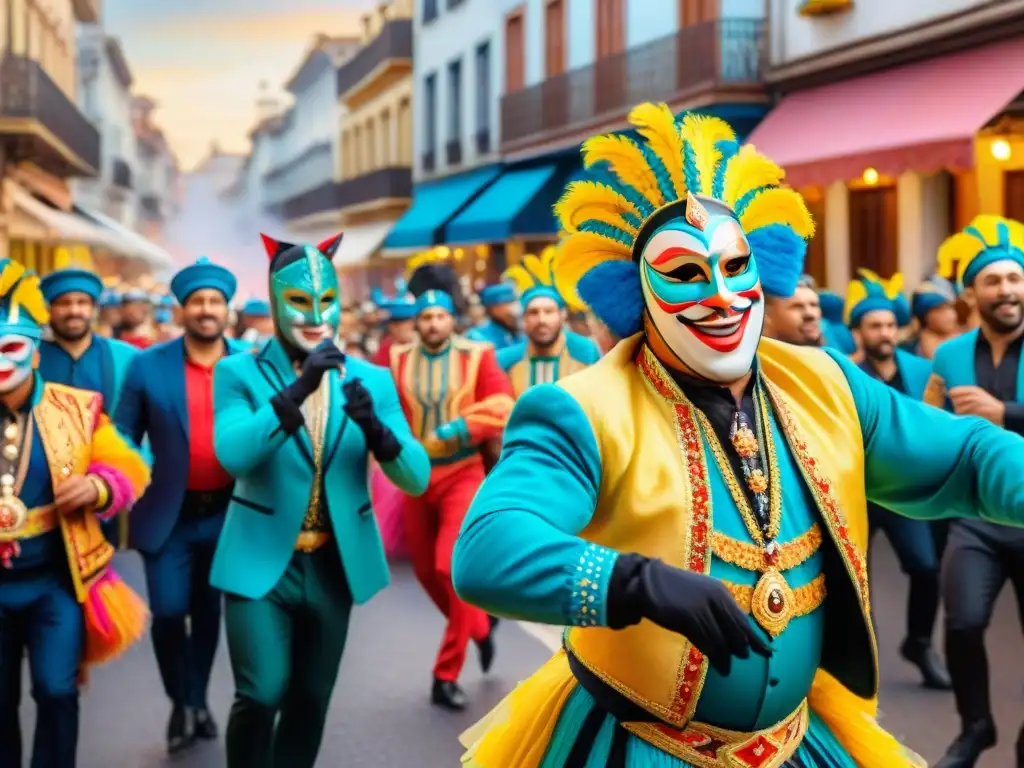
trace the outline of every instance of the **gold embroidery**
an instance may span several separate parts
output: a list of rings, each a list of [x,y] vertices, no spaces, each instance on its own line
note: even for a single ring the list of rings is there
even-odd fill
[[[756,587],[740,585],[725,581],[723,583],[743,610],[749,614],[757,615],[758,623],[773,636],[779,635],[793,618],[806,615],[820,607],[826,596],[826,582],[824,574],[820,574],[813,580],[802,587],[791,589],[783,580],[763,588],[760,581]],[[779,598],[781,602],[777,607],[770,605],[772,588],[784,593]]]
[[[767,567],[764,549],[753,544],[736,540],[718,532],[714,532],[712,542],[712,552],[721,560],[749,571],[761,572]],[[774,567],[781,571],[787,571],[800,565],[812,556],[822,544],[822,532],[818,524],[813,524],[804,534],[784,544],[777,545]]]

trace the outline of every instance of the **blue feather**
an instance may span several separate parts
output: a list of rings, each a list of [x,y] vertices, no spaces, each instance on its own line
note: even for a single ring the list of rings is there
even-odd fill
[[[760,186],[748,192],[739,198],[736,202],[734,209],[737,216],[741,216],[746,208],[758,195],[767,190],[775,188],[771,186]]]
[[[581,223],[578,228],[580,231],[594,233],[617,241],[631,248],[634,242],[634,238],[627,232],[604,222],[595,220],[588,220]]]
[[[738,142],[730,140],[721,140],[716,143],[716,148],[721,154],[721,159],[717,167],[713,183],[712,193],[712,197],[720,200],[724,194],[725,172],[728,161],[738,153],[740,146]]]
[[[660,191],[666,202],[676,201],[679,197],[679,193],[676,191],[670,175],[665,165],[653,150],[645,143],[641,148],[647,162],[654,173],[657,180]]]
[[[753,230],[747,236],[765,294],[779,298],[788,298],[794,294],[803,268],[807,245],[805,241],[788,226],[773,223]]]
[[[628,212],[625,212],[619,215],[625,223],[637,229],[641,228],[643,221],[641,219],[632,213]]]
[[[619,338],[625,338],[642,330],[644,302],[638,265],[630,261],[609,261],[597,265],[581,278],[577,286],[577,292],[580,298],[609,330]]]
[[[823,319],[829,322],[843,324],[844,320],[845,301],[841,296],[829,291],[821,291],[819,294],[819,300]]]
[[[588,169],[588,173],[592,176],[592,180],[608,186],[627,200],[646,218],[655,212],[655,208],[647,198],[630,185],[621,182],[611,170],[607,162],[601,161]]]
[[[687,189],[695,193],[701,188],[700,181],[700,174],[697,166],[696,153],[692,146],[688,141],[684,141],[684,176],[687,187]]]

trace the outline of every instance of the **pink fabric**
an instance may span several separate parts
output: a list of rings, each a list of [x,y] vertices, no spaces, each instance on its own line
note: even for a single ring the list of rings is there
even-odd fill
[[[135,500],[133,488],[127,478],[119,471],[108,465],[100,463],[92,463],[86,473],[94,475],[106,482],[111,492],[110,504],[104,510],[97,512],[97,516],[104,521],[112,518],[122,511],[131,507]]]
[[[796,187],[859,177],[868,166],[885,175],[897,175],[905,170],[931,171],[946,167],[973,167],[973,135],[1017,96],[1024,86],[1024,75],[1018,62],[1024,61],[1024,39],[1019,38],[886,70],[787,95],[753,132],[747,140],[787,171],[787,182]]]
[[[105,637],[112,634],[114,630],[114,623],[102,599],[101,587],[106,584],[115,584],[121,579],[112,568],[108,567],[105,571],[90,588],[86,596],[87,606],[93,610],[91,614],[99,625],[95,628]]]
[[[408,558],[408,554],[402,517],[403,493],[389,481],[379,466],[374,466],[371,475],[370,489],[372,501],[387,557],[393,560],[404,560]]]

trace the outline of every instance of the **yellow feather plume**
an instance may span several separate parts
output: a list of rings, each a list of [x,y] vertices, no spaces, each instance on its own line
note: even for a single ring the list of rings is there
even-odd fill
[[[45,301],[40,289],[40,278],[36,275],[32,275],[21,280],[14,289],[11,298],[11,309],[19,308],[29,314],[33,321],[42,326],[49,322],[49,316]]]
[[[948,279],[962,282],[964,272],[973,260],[988,248],[997,246],[999,242],[999,225],[1005,225],[1009,231],[1009,245],[1024,251],[1024,224],[998,216],[985,214],[974,217],[967,229],[974,229],[983,238],[984,242],[965,230],[952,235],[941,244],[938,250],[938,273]]]
[[[882,287],[884,295],[890,299],[894,299],[899,296],[902,291],[904,284],[904,279],[902,273],[895,273],[891,278],[887,279],[883,278],[875,272],[866,268],[859,268],[858,273],[862,279],[868,282],[877,284]]]
[[[709,197],[712,191],[716,167],[721,159],[721,153],[715,146],[718,141],[735,141],[735,134],[726,122],[717,117],[688,114],[684,118],[679,129],[680,137],[691,145],[696,155],[696,163],[700,179],[700,190],[689,190]]]
[[[844,307],[844,320],[848,325],[853,310],[860,302],[867,298],[868,294],[867,288],[864,283],[859,280],[852,280],[848,288],[846,300]]]
[[[673,114],[666,104],[643,103],[637,106],[629,113],[628,120],[637,130],[668,171],[678,199],[684,198],[687,192],[683,166],[684,147],[682,137]]]
[[[0,297],[6,296],[11,289],[25,273],[25,267],[17,262],[6,260],[0,272]]]
[[[813,236],[815,229],[812,217],[801,195],[790,188],[775,188],[764,191],[753,198],[745,208],[740,218],[740,223],[746,232],[774,223],[788,225],[802,238],[809,239]]]
[[[631,257],[631,250],[623,244],[590,232],[578,232],[571,235],[563,241],[553,263],[554,282],[555,288],[570,304],[583,305],[576,289],[581,278],[592,269],[602,263],[614,260],[630,261]]]
[[[615,174],[622,182],[631,186],[651,202],[656,208],[666,203],[659,187],[656,176],[647,161],[641,148],[630,138],[619,135],[603,135],[591,138],[584,142],[582,150],[584,166],[589,167],[600,161],[608,162]]]
[[[554,212],[563,229],[569,232],[577,231],[579,224],[588,220],[596,220],[623,229],[633,235],[637,234],[637,229],[622,219],[622,213],[628,213],[642,219],[639,211],[624,197],[606,185],[590,181],[572,182],[562,197],[555,205]]]
[[[767,186],[777,186],[784,180],[785,172],[780,167],[768,158],[758,153],[752,145],[744,145],[727,163],[725,170],[722,201],[734,208],[736,204],[743,196],[756,189]]]

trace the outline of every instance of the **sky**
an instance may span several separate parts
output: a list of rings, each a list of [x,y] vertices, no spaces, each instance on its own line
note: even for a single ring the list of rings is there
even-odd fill
[[[278,90],[297,69],[315,34],[358,34],[361,15],[376,4],[369,0],[145,0],[101,0],[107,34],[120,38],[135,80],[134,92],[153,97],[159,105],[155,118],[168,139],[183,169],[189,170],[207,154],[214,140],[224,152],[244,152],[248,147],[247,135],[255,120],[255,103],[262,79]]]

